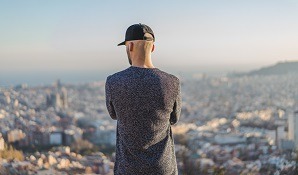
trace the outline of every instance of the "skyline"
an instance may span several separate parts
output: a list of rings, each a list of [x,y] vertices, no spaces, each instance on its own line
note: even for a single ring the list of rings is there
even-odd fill
[[[165,1],[161,2],[153,1],[149,4],[141,5],[139,1],[118,2],[114,1],[52,1],[44,2],[29,0],[31,1],[0,1],[0,47],[1,73],[15,72],[72,71],[101,71],[110,72],[119,71],[129,66],[126,55],[125,48],[115,46],[124,39],[125,31],[130,24],[141,23],[149,25],[153,30],[156,36],[156,49],[152,56],[154,66],[168,71],[193,71],[212,72],[217,71],[227,72],[253,69],[283,61],[297,60],[298,50],[298,36],[296,32],[298,28],[298,2],[293,0],[281,1],[214,1]]]

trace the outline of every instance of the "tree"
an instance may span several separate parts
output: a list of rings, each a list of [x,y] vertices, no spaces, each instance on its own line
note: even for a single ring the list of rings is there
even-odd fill
[[[13,159],[17,160],[22,161],[24,160],[24,156],[22,151],[19,151],[15,149],[12,145],[5,145],[5,149],[2,151],[0,151],[0,158],[10,160],[15,160]]]
[[[80,139],[76,141],[71,145],[71,150],[72,150],[77,153],[79,153],[83,151],[87,151],[93,149],[94,145],[90,142],[86,140]]]

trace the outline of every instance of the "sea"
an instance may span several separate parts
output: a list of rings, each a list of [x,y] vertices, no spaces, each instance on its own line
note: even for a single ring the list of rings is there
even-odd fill
[[[10,87],[25,84],[29,86],[39,86],[50,85],[54,82],[59,79],[62,83],[68,83],[72,84],[79,83],[85,83],[99,81],[105,81],[107,76],[113,73],[109,71],[29,71],[23,72],[13,71],[7,71],[5,72],[0,72],[0,87]]]

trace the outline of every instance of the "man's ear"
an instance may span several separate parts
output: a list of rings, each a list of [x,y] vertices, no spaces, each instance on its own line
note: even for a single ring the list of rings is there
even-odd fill
[[[134,43],[133,42],[129,42],[128,48],[129,46],[129,51],[133,51]]]
[[[151,52],[153,52],[155,49],[155,45],[153,43]]]

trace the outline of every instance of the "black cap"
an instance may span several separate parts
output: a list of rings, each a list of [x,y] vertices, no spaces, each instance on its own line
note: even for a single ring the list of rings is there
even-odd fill
[[[126,40],[118,44],[118,46],[123,45],[125,45],[125,41],[128,41],[135,40],[140,40],[155,41],[154,33],[153,33],[152,29],[148,26],[144,24],[138,23],[140,24],[135,24],[130,26],[126,31],[125,39]],[[152,37],[146,37],[145,34],[148,33],[152,35]]]

